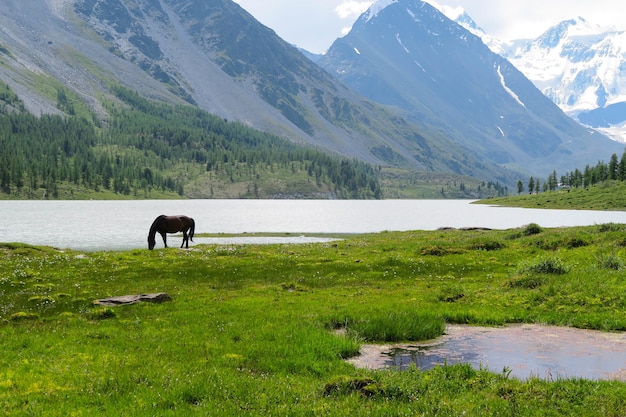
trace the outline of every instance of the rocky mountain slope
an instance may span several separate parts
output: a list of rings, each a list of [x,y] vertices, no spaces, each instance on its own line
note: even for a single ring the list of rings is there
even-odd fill
[[[94,117],[106,121],[107,115],[102,102],[114,99],[110,93],[112,85],[121,84],[146,97],[172,103],[189,103],[230,120],[238,120],[258,129],[277,134],[293,141],[376,164],[398,166],[414,169],[457,173],[510,184],[517,177],[507,169],[484,161],[440,132],[409,121],[393,110],[368,100],[327,73],[230,0],[5,0],[0,5],[0,79],[16,92],[34,114],[64,112],[58,104],[59,91],[78,99]]]
[[[554,169],[559,171],[570,170],[608,157],[615,152],[621,152],[621,148],[606,137],[577,123],[565,114],[508,61],[490,50],[481,39],[448,18],[429,4],[418,0],[380,0],[359,18],[348,35],[336,41],[319,63],[345,83],[372,100],[399,108],[420,125],[436,128],[490,162],[528,172],[547,174]]]
[[[33,114],[53,113],[78,114],[107,123],[106,101],[117,99],[110,91],[121,84],[145,97],[175,104],[191,104],[230,120],[236,120],[302,144],[376,164],[439,172],[452,172],[511,185],[520,178],[519,171],[538,175],[581,167],[620,151],[613,142],[573,122],[539,92],[511,64],[487,50],[480,40],[419,0],[381,1],[360,18],[350,35],[337,41],[325,59],[339,56],[339,68],[322,63],[334,76],[318,66],[230,0],[4,0],[0,5],[0,80],[16,92]]]

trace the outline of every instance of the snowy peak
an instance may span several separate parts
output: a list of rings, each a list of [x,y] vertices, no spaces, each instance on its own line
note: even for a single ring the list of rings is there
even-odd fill
[[[536,40],[537,44],[544,48],[556,48],[561,42],[565,42],[576,37],[583,37],[603,34],[609,32],[609,30],[600,26],[591,24],[581,17],[577,17],[577,18],[564,21],[556,25],[549,29]]]
[[[500,54],[510,46],[507,42],[497,39],[486,33],[462,7],[452,7],[440,5],[432,0],[428,0],[429,3],[448,18],[474,35],[479,38],[496,54]]]
[[[480,38],[471,32],[485,34],[470,16],[459,9],[450,9],[446,15],[428,2],[417,0],[380,0],[356,20],[350,33],[334,42],[319,63],[322,67],[371,100],[400,109],[412,120],[427,128],[450,137],[467,149],[468,155],[475,155],[491,163],[517,170],[541,172],[547,169],[569,169],[606,156],[605,148],[616,145],[608,139],[586,129],[567,116],[508,61],[490,50]],[[454,22],[450,17],[460,20],[466,27]]]
[[[571,117],[590,127],[597,128],[617,141],[626,142],[626,114],[623,110],[626,106],[626,32],[620,32],[615,27],[595,25],[580,17],[563,21],[546,30],[542,35],[535,39],[504,42],[492,37],[480,29],[471,18],[464,17],[462,12],[448,16],[480,38],[492,50],[510,61],[549,98]]]
[[[485,33],[483,29],[479,27],[475,21],[464,11],[461,14],[453,18],[447,15],[451,20],[453,20],[473,33]]]
[[[419,32],[423,33],[439,35],[447,33],[457,36],[466,34],[465,30],[441,13],[437,8],[426,2],[419,0],[379,0],[370,7],[354,24],[352,31],[356,32],[373,30],[380,31],[384,28],[401,33],[402,37],[417,37]],[[369,29],[373,26],[378,29]]]
[[[362,14],[356,22],[367,23],[378,18],[384,18],[384,16],[394,13],[400,12],[409,16],[416,22],[420,22],[422,14],[428,15],[431,17],[442,17],[441,14],[437,8],[426,2],[421,0],[377,0],[363,15]]]
[[[378,16],[379,13],[390,5],[397,2],[399,0],[379,0],[373,4],[363,16],[367,22],[374,18]]]
[[[594,128],[604,128],[603,132],[622,142],[626,142],[624,131],[626,124],[626,112],[617,117],[620,112],[615,110],[623,108],[619,103],[626,103],[626,32],[620,32],[611,27],[604,27],[592,24],[581,17],[561,22],[549,29],[537,39],[517,42],[501,53],[520,70],[547,96],[569,115]]]

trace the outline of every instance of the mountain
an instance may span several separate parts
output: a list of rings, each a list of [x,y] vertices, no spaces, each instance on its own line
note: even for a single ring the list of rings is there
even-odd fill
[[[626,74],[626,32],[621,32],[591,24],[581,17],[564,21],[550,28],[537,39],[516,41],[503,50],[502,54],[527,76],[540,90],[568,114],[577,119],[583,124],[599,129],[622,142],[626,142]]]
[[[399,109],[414,121],[432,131],[439,131],[450,137],[487,161],[526,172],[545,174],[553,170],[571,170],[609,157],[612,153],[621,152],[621,147],[603,135],[582,126],[566,115],[511,63],[493,52],[476,36],[427,3],[417,0],[380,0],[359,18],[348,35],[335,41],[319,64],[350,86],[370,99]]]
[[[505,42],[492,37],[479,27],[467,14],[461,15],[447,15],[483,40],[490,49],[506,58],[528,77],[541,91],[558,105],[564,112],[584,125],[592,127],[602,132],[619,142],[626,143],[626,32],[591,24],[582,17],[563,21],[548,29],[536,39],[523,39]]]
[[[440,132],[427,130],[401,116],[394,110],[368,100],[322,69],[231,0],[5,0],[0,3],[0,77],[23,101],[27,109],[36,115],[69,113],[59,102],[60,95],[74,99],[73,111],[106,124],[108,117],[105,103],[118,100],[112,92],[120,84],[144,97],[174,104],[190,104],[229,120],[241,121],[249,126],[287,138],[294,142],[374,164],[440,172],[451,172],[510,184],[516,177],[511,171],[482,160]]]

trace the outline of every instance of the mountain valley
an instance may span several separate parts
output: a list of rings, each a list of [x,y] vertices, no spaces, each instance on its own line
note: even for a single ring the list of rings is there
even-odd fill
[[[112,108],[136,107],[120,98],[119,91],[132,91],[142,98],[169,105],[195,108],[284,139],[297,146],[318,150],[338,158],[372,165],[389,178],[426,178],[438,174],[447,183],[500,184],[507,188],[526,175],[544,175],[553,170],[571,170],[607,157],[621,149],[613,141],[572,121],[505,60],[492,53],[476,37],[421,1],[381,2],[389,7],[368,10],[358,21],[349,35],[337,40],[318,66],[231,0],[5,0],[0,6],[0,80],[19,97],[23,109],[33,114],[81,117],[94,123],[100,151],[112,148],[102,144],[113,121]],[[184,196],[210,197],[208,175],[200,166],[181,176],[179,167],[169,173],[185,184]],[[4,99],[4,114],[19,111]],[[385,25],[392,31],[380,32]]]

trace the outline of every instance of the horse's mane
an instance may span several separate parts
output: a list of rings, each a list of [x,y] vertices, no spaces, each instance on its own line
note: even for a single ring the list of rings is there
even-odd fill
[[[166,216],[167,215],[161,214],[163,215],[159,215],[153,222],[150,228],[149,235],[149,236],[153,236],[156,234],[156,230],[157,226],[161,223]]]

